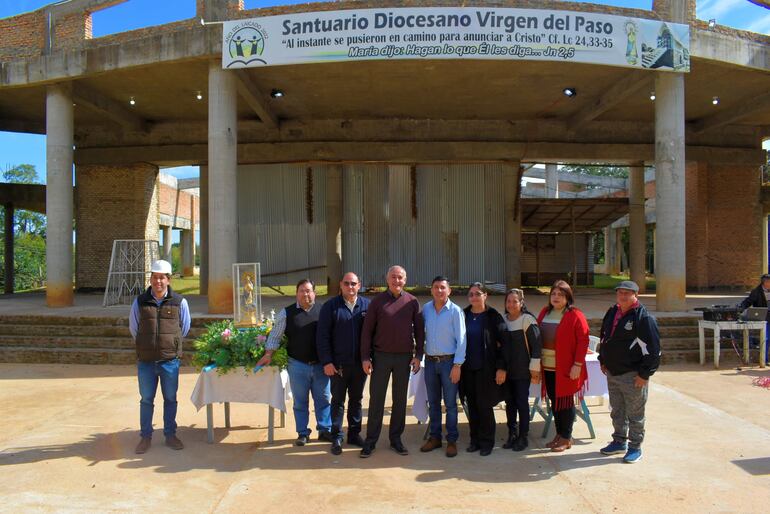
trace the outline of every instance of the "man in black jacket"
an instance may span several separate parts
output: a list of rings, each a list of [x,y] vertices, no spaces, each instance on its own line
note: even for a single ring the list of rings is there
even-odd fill
[[[768,308],[768,298],[770,298],[770,274],[765,274],[761,276],[760,282],[739,305],[739,309],[744,310],[750,307],[761,307]],[[770,309],[768,313],[767,321],[770,321]]]
[[[603,372],[607,377],[611,414],[614,430],[612,443],[600,450],[605,455],[625,453],[623,460],[627,463],[637,463],[642,457],[641,445],[644,438],[645,410],[650,376],[657,370],[660,362],[660,340],[657,322],[638,301],[638,285],[632,281],[623,281],[616,288],[617,304],[610,308],[604,317],[600,334],[599,361]]]
[[[337,455],[342,453],[344,402],[347,394],[348,400],[348,443],[356,446],[363,447],[364,442],[360,434],[362,427],[362,397],[367,376],[364,372],[361,363],[360,340],[364,317],[369,305],[369,299],[357,295],[361,285],[358,276],[354,273],[348,271],[340,282],[341,294],[328,300],[321,308],[317,329],[316,342],[320,362],[323,366],[324,372],[331,380],[331,415],[333,444],[330,453]]]

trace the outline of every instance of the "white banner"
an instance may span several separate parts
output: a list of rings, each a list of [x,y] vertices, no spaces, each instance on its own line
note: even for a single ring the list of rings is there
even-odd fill
[[[223,33],[223,68],[234,68],[342,61],[404,59],[487,59],[564,61],[685,72],[690,70],[689,47],[689,25],[603,14],[533,9],[432,7],[428,8],[392,8],[300,13],[225,22]]]

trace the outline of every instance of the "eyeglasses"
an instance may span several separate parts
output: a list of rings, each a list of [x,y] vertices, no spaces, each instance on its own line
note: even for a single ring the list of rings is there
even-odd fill
[[[469,292],[468,295],[470,297],[479,297],[484,295],[486,293],[477,291],[478,292]]]
[[[354,287],[359,284],[357,283],[359,282],[351,281],[343,281],[343,285],[350,287]]]

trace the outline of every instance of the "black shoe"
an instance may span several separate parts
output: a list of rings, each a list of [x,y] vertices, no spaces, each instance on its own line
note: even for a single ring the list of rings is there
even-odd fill
[[[362,458],[367,458],[371,456],[375,449],[373,446],[365,445],[364,445],[360,452],[359,457]]]
[[[305,435],[301,435],[295,440],[294,445],[297,446],[304,446],[310,442],[309,436]]]
[[[317,437],[318,441],[334,442],[335,438],[334,437],[330,431],[320,431]]]
[[[397,442],[391,442],[390,447],[391,449],[400,455],[405,456],[409,454],[408,449],[399,441]]]
[[[466,448],[466,452],[472,453],[480,450],[480,449],[479,445],[473,442],[471,442],[469,446]]]
[[[342,454],[342,441],[338,440],[335,440],[332,444],[331,448],[330,452],[334,455],[338,455]]]
[[[480,450],[480,456],[484,457],[490,455],[492,451],[492,448],[484,448]]]
[[[518,436],[518,432],[517,428],[514,428],[509,430],[508,437],[506,441],[502,446],[504,449],[509,449],[513,448],[514,443]]]
[[[347,442],[350,446],[351,445],[363,448],[365,442],[363,438],[358,434],[350,434],[352,435],[348,435]]]
[[[528,439],[526,434],[523,434],[516,439],[512,447],[512,450],[517,452],[525,450],[528,446]]]

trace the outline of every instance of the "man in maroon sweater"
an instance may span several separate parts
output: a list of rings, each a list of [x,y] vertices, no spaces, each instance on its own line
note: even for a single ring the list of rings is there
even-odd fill
[[[400,266],[392,266],[387,273],[388,290],[376,296],[371,302],[364,321],[361,338],[362,367],[365,373],[371,376],[366,440],[359,456],[365,458],[371,456],[381,432],[387,385],[392,374],[392,411],[389,429],[390,447],[401,455],[408,455],[408,451],[400,439],[405,427],[406,404],[410,369],[414,374],[419,370],[424,348],[424,323],[418,300],[403,289],[406,283],[406,271]]]

